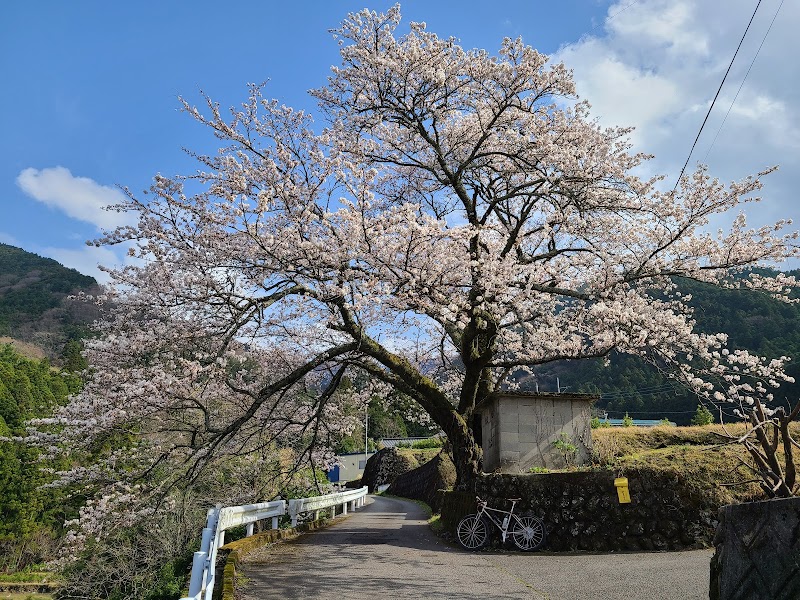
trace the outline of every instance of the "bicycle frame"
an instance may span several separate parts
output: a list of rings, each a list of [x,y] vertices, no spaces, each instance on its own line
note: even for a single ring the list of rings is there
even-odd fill
[[[514,499],[510,500],[512,505],[510,511],[503,510],[489,507],[488,502],[478,499],[477,505],[479,509],[477,513],[478,518],[485,516],[501,531],[502,537],[502,542],[506,541],[509,526],[517,515],[514,515],[514,509],[518,500]],[[506,515],[502,520],[498,517],[494,513]]]

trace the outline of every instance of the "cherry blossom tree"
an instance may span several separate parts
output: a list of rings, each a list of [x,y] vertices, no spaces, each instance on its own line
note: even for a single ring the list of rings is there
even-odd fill
[[[334,33],[342,55],[324,87],[314,90],[324,122],[265,97],[261,86],[252,86],[247,101],[228,116],[209,98],[201,110],[184,101],[185,111],[212,131],[223,145],[216,154],[196,154],[201,170],[188,176],[156,177],[149,194],[132,194],[121,209],[138,213],[138,226],[120,228],[97,243],[131,245],[132,265],[113,270],[112,314],[88,352],[95,373],[85,392],[57,417],[64,437],[83,444],[117,430],[135,437],[148,469],[169,459],[191,473],[222,455],[254,452],[271,444],[290,447],[319,464],[327,460],[326,436],[353,426],[340,407],[355,390],[341,388],[351,374],[368,375],[372,384],[403,392],[449,436],[461,486],[480,472],[480,450],[470,425],[475,407],[496,390],[513,387],[521,371],[559,360],[604,357],[613,350],[643,357],[704,396],[749,405],[786,379],[783,362],[726,349],[726,335],[696,333],[692,313],[673,285],[680,278],[768,293],[787,301],[796,282],[792,277],[749,274],[748,267],[798,257],[797,235],[788,220],[754,230],[739,212],[728,231],[708,232],[712,218],[758,201],[763,173],[724,186],[701,167],[670,191],[661,177],[641,178],[646,155],[631,152],[627,128],[602,128],[590,115],[590,104],[577,98],[570,70],[518,40],[504,39],[497,54],[467,49],[412,22],[401,35],[399,6],[381,14],[365,10],[348,16]]]

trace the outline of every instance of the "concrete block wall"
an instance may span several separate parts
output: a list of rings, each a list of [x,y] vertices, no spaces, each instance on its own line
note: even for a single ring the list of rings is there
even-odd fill
[[[589,464],[591,456],[590,406],[595,397],[581,394],[499,394],[493,397],[480,408],[482,430],[483,470],[487,472],[526,473],[533,467],[552,469]],[[559,438],[575,447],[575,452],[567,455],[555,446]]]

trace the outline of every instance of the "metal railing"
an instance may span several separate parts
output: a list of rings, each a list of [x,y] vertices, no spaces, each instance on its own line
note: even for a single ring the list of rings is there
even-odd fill
[[[336,506],[342,505],[342,514],[347,514],[347,504],[353,510],[364,505],[364,501],[368,491],[367,486],[359,489],[310,498],[292,499],[288,504],[284,500],[248,505],[209,509],[207,515],[207,525],[203,530],[200,550],[194,553],[188,595],[180,600],[211,600],[214,588],[217,552],[218,548],[224,545],[225,531],[234,527],[246,525],[246,536],[253,535],[255,522],[271,518],[272,529],[277,529],[279,517],[286,514],[291,516],[293,527],[297,524],[299,515],[314,511],[314,519],[319,518],[319,510],[333,507],[333,516],[336,517]]]
[[[347,508],[349,503],[351,510],[363,506],[368,490],[367,486],[344,492],[339,492],[322,496],[289,500],[289,507],[288,511],[292,521],[292,526],[296,525],[300,514],[310,512],[315,512],[314,519],[317,520],[319,511],[326,508],[333,508],[333,517],[336,517],[336,507],[342,505],[342,514],[347,514]]]
[[[286,513],[286,504],[284,500],[232,507],[217,507],[209,510],[207,514],[207,526],[203,529],[200,550],[194,554],[187,600],[211,600],[215,579],[215,570],[217,551],[224,544],[225,530],[242,525],[247,525],[246,533],[248,537],[253,534],[255,521],[272,518],[272,529],[278,528],[278,518]]]

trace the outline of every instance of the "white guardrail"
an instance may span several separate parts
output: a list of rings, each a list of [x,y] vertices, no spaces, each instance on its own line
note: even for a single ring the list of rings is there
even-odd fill
[[[314,512],[314,519],[319,518],[319,510],[333,507],[333,517],[336,517],[336,507],[342,505],[342,514],[346,514],[350,503],[350,510],[363,506],[368,490],[366,486],[358,489],[315,497],[289,500],[287,509],[287,502],[283,500],[240,506],[208,509],[207,524],[203,530],[200,550],[194,553],[188,596],[180,600],[211,600],[214,589],[217,551],[224,544],[225,530],[246,524],[246,536],[253,535],[255,522],[271,518],[271,529],[278,529],[278,518],[286,514],[291,516],[292,527],[296,525],[300,514]]]
[[[351,510],[363,506],[368,489],[366,486],[361,488],[322,496],[289,500],[289,513],[293,527],[297,524],[298,517],[301,513],[314,512],[314,519],[317,520],[319,511],[324,508],[333,507],[333,516],[336,516],[336,506],[342,505],[342,514],[347,514],[347,505],[350,504]]]

